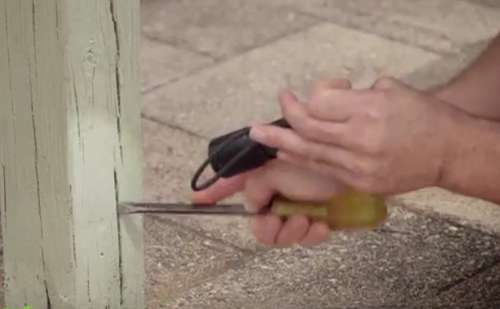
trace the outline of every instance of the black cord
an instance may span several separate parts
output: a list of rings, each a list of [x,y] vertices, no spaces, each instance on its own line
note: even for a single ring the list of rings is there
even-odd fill
[[[223,174],[224,174],[235,166],[241,158],[258,146],[258,143],[252,143],[244,148],[225,165],[212,177],[206,181],[201,184],[198,184],[200,178],[202,174],[205,170],[210,164],[215,157],[229,145],[244,135],[248,133],[248,132],[244,130],[240,132],[229,138],[217,147],[209,156],[198,169],[195,173],[191,181],[191,186],[192,190],[197,191],[205,190],[219,180]]]

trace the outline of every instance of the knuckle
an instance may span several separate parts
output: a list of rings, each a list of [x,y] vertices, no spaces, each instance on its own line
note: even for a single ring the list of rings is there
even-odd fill
[[[380,166],[377,161],[371,160],[367,160],[362,163],[363,167],[362,166],[363,172],[363,176],[367,177],[368,178],[374,178],[378,176],[380,170]]]
[[[378,102],[372,102],[372,104],[364,109],[364,115],[367,120],[372,121],[378,121],[383,120],[385,112],[382,107],[382,105],[377,103]]]
[[[374,89],[389,89],[394,88],[397,84],[398,83],[396,79],[392,78],[393,77],[382,76],[376,80],[373,86]]]
[[[379,135],[373,134],[375,135],[366,136],[363,141],[363,150],[370,155],[377,156],[382,154],[384,150],[383,143],[383,137],[382,139]]]
[[[313,152],[311,148],[308,144],[308,143],[301,139],[298,139],[292,143],[295,144],[291,147],[289,148],[293,148],[297,154],[301,156],[306,159],[312,159],[313,157]]]
[[[319,129],[317,124],[313,119],[309,118],[305,118],[303,122],[301,124],[301,130],[304,135],[308,138],[313,138],[317,135],[318,129]]]
[[[370,176],[371,177],[363,177],[358,181],[357,185],[358,189],[364,192],[371,193],[378,193],[379,185],[378,179]]]
[[[270,133],[268,133],[266,137],[267,142],[271,145],[278,148],[286,148],[286,144],[287,144],[286,140],[282,138],[279,134],[277,134],[274,132]]]
[[[313,95],[306,106],[307,110],[309,114],[316,117],[320,117],[324,114],[325,110],[325,104],[329,99],[329,97],[330,91],[323,91],[323,92]]]
[[[304,150],[307,154],[305,157],[306,160],[312,165],[316,163],[317,162],[321,161],[321,157],[322,150],[319,146],[313,145],[306,145]]]
[[[359,160],[354,160],[356,161],[349,161],[344,163],[346,168],[353,174],[358,176],[359,177],[360,177],[366,173],[362,164],[360,164]]]

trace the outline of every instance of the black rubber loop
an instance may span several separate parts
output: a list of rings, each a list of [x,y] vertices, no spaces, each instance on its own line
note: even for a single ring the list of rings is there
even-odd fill
[[[193,176],[191,183],[191,187],[193,191],[198,191],[205,190],[219,180],[224,173],[230,169],[245,155],[250,151],[254,149],[259,144],[253,143],[243,149],[227,163],[224,167],[217,171],[215,175],[206,181],[201,184],[198,184],[199,179],[204,171],[210,164],[215,156],[231,143],[238,139],[249,132],[243,130],[242,132],[233,136],[227,140],[217,147],[215,151],[210,154],[209,156],[198,169]]]

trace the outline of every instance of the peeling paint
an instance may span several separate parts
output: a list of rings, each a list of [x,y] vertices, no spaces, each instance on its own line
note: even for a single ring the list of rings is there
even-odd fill
[[[76,268],[77,266],[78,268],[78,262],[76,248],[76,238],[74,230],[72,233],[72,240],[73,260]]]
[[[55,0],[55,16],[56,22],[55,20],[56,27],[55,32],[56,30],[57,38],[60,39],[60,33],[62,29],[61,30],[60,23],[61,23],[60,19],[60,15],[59,0]]]
[[[123,267],[122,256],[120,253],[118,257],[119,279],[120,295],[119,300],[120,298],[120,304],[123,304],[124,300],[123,295]],[[116,169],[114,171],[114,179],[115,201],[117,208],[119,204],[119,188],[118,177]],[[121,235],[121,231],[120,220],[117,212],[117,222],[118,234]],[[122,252],[121,236],[118,239],[118,246],[119,252]]]
[[[7,183],[6,170],[6,166],[4,165],[2,165],[2,169],[3,185],[3,217],[6,218],[7,218]],[[5,228],[7,227],[7,220],[4,220]]]
[[[8,47],[6,48],[7,54],[7,59],[8,71],[12,73],[12,62],[9,43],[9,31],[8,22],[9,22],[8,18],[7,9],[4,9],[5,27],[6,46]],[[14,101],[11,96],[10,104],[11,102],[11,110],[12,116],[16,116],[15,115]],[[13,93],[13,89],[12,80],[11,78],[8,80],[10,93]]]
[[[89,265],[87,265],[87,278],[86,282],[87,286],[87,295],[89,303],[92,303],[91,291],[90,287],[91,281],[90,276],[90,272]]]
[[[81,123],[80,106],[79,108],[80,103],[78,98],[78,94],[77,89],[76,80],[73,67],[71,67],[72,77],[72,83],[74,104],[75,106],[76,120],[78,139],[81,148],[82,160],[84,161],[85,157],[84,156],[85,153],[84,148],[84,141],[82,137],[81,128]]]
[[[91,102],[92,106],[95,106],[95,80],[96,70],[95,63],[92,69],[91,80],[90,82],[91,86]]]
[[[123,164],[124,160],[123,155],[123,147],[122,138],[121,121],[122,109],[121,81],[120,66],[121,56],[121,49],[119,31],[118,24],[116,16],[114,4],[114,0],[109,0],[110,4],[110,14],[113,25],[114,34],[115,40],[116,56],[115,69],[115,77],[117,96],[117,117],[116,121],[117,125],[117,130],[121,163]]]
[[[120,303],[122,306],[124,303],[124,293],[123,295],[124,289],[124,280],[123,265],[123,261],[122,254],[120,254],[118,264],[119,262],[119,281],[120,293],[119,297]],[[122,252],[122,246],[121,237],[119,237],[118,240],[118,244],[119,252]],[[120,235],[122,231],[121,229],[120,220],[117,215],[118,228],[118,232]]]
[[[31,79],[29,80],[30,88],[31,111],[32,131],[33,136],[34,144],[33,142],[34,150],[34,165],[36,184],[37,197],[38,207],[38,211],[40,219],[41,225],[41,229],[40,234],[43,240],[44,231],[43,233],[42,213],[40,190],[40,177],[38,160],[39,156],[38,147],[37,131],[37,127],[35,117],[35,111],[34,104],[35,106],[34,98],[34,94],[33,96],[34,91]]]
[[[0,1],[0,44],[3,57],[0,61],[0,88],[5,94],[5,104],[0,104],[2,127],[0,131],[0,145],[2,160],[0,167],[0,202],[3,218],[6,241],[6,306],[16,308],[26,303],[41,309],[77,308],[82,309],[98,308],[121,309],[143,308],[143,258],[142,225],[136,224],[137,218],[123,220],[117,217],[116,204],[123,198],[139,199],[143,191],[139,187],[142,167],[140,153],[140,113],[136,106],[141,94],[136,63],[129,58],[137,56],[138,48],[131,45],[139,38],[139,0],[110,1],[93,0],[84,2],[61,0]],[[8,131],[8,139],[1,135]],[[30,226],[22,226],[26,219]]]
[[[51,309],[52,307],[52,305],[48,289],[46,280],[44,283],[45,287],[46,299],[47,305],[47,309]]]
[[[118,207],[119,201],[119,189],[118,178],[116,169],[115,168],[113,172],[114,178],[114,185],[115,199],[115,203]]]

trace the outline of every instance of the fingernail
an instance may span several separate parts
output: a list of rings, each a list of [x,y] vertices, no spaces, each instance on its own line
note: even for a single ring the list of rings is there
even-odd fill
[[[265,140],[265,134],[264,130],[260,127],[253,127],[250,131],[250,138],[254,139],[255,140],[260,141]]]

